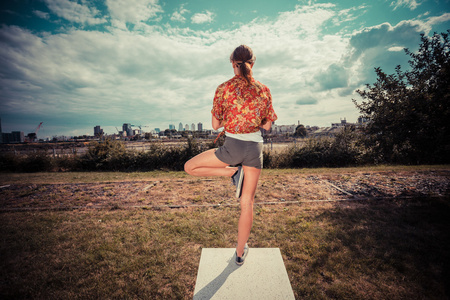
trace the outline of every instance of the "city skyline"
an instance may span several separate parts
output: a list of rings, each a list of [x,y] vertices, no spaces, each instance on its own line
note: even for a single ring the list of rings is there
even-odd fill
[[[420,33],[430,37],[434,32],[441,33],[450,28],[450,0],[330,1],[315,0],[257,1],[206,1],[184,2],[149,0],[136,0],[132,6],[118,0],[97,1],[52,0],[32,1],[20,0],[0,2],[0,117],[3,121],[3,132],[22,131],[26,134],[32,132],[43,122],[39,135],[51,137],[55,135],[75,136],[90,135],[94,126],[101,125],[105,132],[112,133],[127,119],[134,124],[154,128],[180,120],[187,124],[202,122],[205,128],[210,128],[212,101],[216,87],[233,76],[229,55],[238,44],[248,44],[255,52],[254,78],[270,87],[279,124],[296,124],[298,119],[305,125],[325,127],[341,118],[357,120],[359,113],[351,99],[362,100],[354,91],[376,81],[375,67],[380,67],[389,75],[397,65],[408,68],[408,57],[403,51],[404,47],[416,52],[420,42]]]
[[[34,131],[26,132],[18,130],[12,130],[9,132],[2,130],[1,117],[0,120],[0,133],[22,135],[22,141],[30,134],[35,133],[35,137],[39,140],[50,140],[54,137],[63,138],[71,138],[81,136],[102,136],[100,135],[110,136],[115,135],[134,136],[136,131],[143,134],[148,133],[158,133],[167,130],[175,129],[179,132],[188,131],[206,131],[219,132],[223,129],[213,130],[212,128],[204,127],[202,122],[182,125],[184,124],[180,121],[179,123],[178,131],[174,123],[168,124],[168,127],[156,127],[152,129],[144,130],[142,128],[150,127],[145,125],[137,126],[130,123],[123,123],[119,126],[113,126],[115,131],[109,132],[105,131],[102,125],[96,125],[92,127],[92,132],[81,135],[71,136],[56,134],[52,136],[44,136],[39,130],[43,127],[41,122]],[[296,124],[278,124],[275,122],[272,128],[281,128],[290,127],[294,128],[299,125],[303,125],[307,128],[330,128],[345,124],[355,124],[360,123],[359,117],[356,122],[347,122],[346,118],[341,118],[339,123],[330,122],[328,126],[321,126],[306,124],[302,124],[299,119]],[[122,131],[117,128],[121,127]]]

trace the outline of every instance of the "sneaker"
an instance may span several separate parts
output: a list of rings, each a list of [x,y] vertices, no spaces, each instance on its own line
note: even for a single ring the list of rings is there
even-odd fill
[[[244,172],[242,166],[238,166],[238,170],[236,172],[232,177],[233,184],[236,186],[236,198],[240,198],[242,191],[244,176]]]
[[[235,252],[236,260],[235,259],[236,264],[240,266],[241,264],[242,266],[244,262],[249,250],[249,248],[246,242],[244,249],[244,252],[242,256],[242,257],[237,256],[237,252]]]
[[[242,170],[242,166],[241,165],[237,166],[238,168],[238,170],[232,175],[231,180],[233,185],[236,186],[238,185],[239,179],[241,176]]]

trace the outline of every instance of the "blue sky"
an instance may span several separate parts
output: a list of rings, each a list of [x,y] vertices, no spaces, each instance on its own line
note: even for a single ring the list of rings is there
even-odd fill
[[[205,128],[211,128],[210,113],[215,87],[233,76],[229,56],[235,47],[243,43],[252,47],[257,58],[254,68],[254,77],[271,88],[275,109],[279,117],[277,124],[297,124],[327,126],[344,118],[354,123],[359,115],[351,99],[359,99],[355,90],[375,81],[374,67],[381,67],[385,72],[392,73],[397,64],[407,69],[407,58],[402,49],[418,50],[421,32],[428,36],[450,30],[450,0],[304,1],[285,0],[269,1],[203,0],[199,1],[117,0],[29,0],[17,1],[11,0],[0,3],[0,114],[3,132],[20,131],[33,132],[39,123],[44,122],[38,136],[42,138],[57,135],[73,136],[93,133],[93,127],[99,125],[110,135],[125,123],[165,129],[172,123],[178,128],[178,123],[188,124],[202,122]]]

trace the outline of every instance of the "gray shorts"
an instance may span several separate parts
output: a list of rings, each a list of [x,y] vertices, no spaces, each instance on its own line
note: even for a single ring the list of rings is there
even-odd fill
[[[263,142],[258,142],[244,141],[228,137],[226,137],[225,140],[224,145],[218,148],[215,152],[216,157],[221,161],[228,164],[233,166],[241,164],[245,166],[253,167],[259,169],[263,169]]]

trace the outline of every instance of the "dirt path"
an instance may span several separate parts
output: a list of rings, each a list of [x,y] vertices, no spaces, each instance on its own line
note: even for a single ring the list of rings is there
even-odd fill
[[[130,208],[173,208],[187,206],[204,206],[239,205],[234,196],[234,191],[229,179],[223,178],[214,178],[210,179],[180,176],[173,178],[163,177],[142,181],[129,181],[93,183],[47,184],[15,184],[0,186],[0,211],[42,210],[53,209],[107,209]],[[338,174],[334,173],[317,174],[311,175],[301,173],[297,174],[263,175],[260,180],[255,201],[259,204],[294,203],[310,201],[329,201],[360,200],[378,198],[430,197],[450,196],[450,170],[438,170],[436,171],[425,171],[355,172]]]

